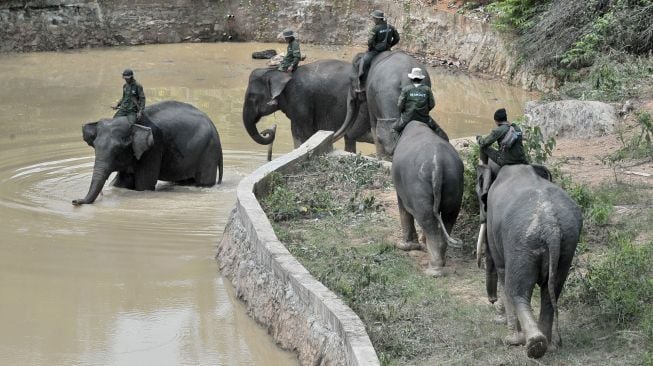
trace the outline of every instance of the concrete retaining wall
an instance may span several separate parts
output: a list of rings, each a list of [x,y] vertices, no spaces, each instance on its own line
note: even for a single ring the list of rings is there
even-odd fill
[[[245,302],[251,316],[267,327],[269,332],[282,347],[297,352],[302,365],[380,365],[361,319],[333,293],[313,277],[288,251],[276,236],[271,225],[257,199],[266,193],[268,188],[266,176],[274,171],[283,172],[291,171],[297,164],[332,150],[331,139],[333,132],[320,131],[299,148],[261,167],[242,180],[237,189],[237,202],[226,226],[223,238],[219,244],[216,259],[222,273],[230,279],[235,286],[237,296]]]

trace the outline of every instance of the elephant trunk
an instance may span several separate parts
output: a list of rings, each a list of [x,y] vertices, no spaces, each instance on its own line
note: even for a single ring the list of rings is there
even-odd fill
[[[252,138],[256,142],[263,145],[268,145],[274,142],[275,137],[275,133],[272,129],[267,129],[261,132],[259,132],[256,126],[261,117],[258,113],[258,109],[254,106],[250,106],[246,104],[243,109],[243,119],[244,125],[248,133]]]
[[[94,202],[101,191],[111,172],[109,168],[106,164],[98,163],[96,158],[96,162],[94,168],[90,187],[88,192],[85,198],[73,200],[73,204],[77,205],[86,204],[90,204]]]
[[[333,137],[333,143],[341,138],[342,138],[352,125],[354,121],[358,115],[360,106],[360,101],[353,95],[353,91],[350,90],[348,97],[348,101],[347,114],[344,122],[340,128],[336,131]]]

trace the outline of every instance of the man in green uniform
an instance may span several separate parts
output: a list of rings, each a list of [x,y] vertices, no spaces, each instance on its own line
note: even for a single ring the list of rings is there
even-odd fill
[[[389,50],[399,42],[400,38],[399,34],[395,28],[387,23],[383,12],[379,10],[374,10],[371,14],[375,24],[370,30],[368,40],[368,50],[362,57],[359,64],[359,70],[358,74],[359,84],[358,90],[362,91],[365,84],[367,73],[370,67],[372,60],[380,53]]]
[[[475,136],[480,147],[480,158],[483,164],[488,164],[488,157],[500,166],[516,164],[529,164],[522,142],[522,130],[515,124],[510,124],[507,120],[506,110],[502,108],[496,111],[494,115],[494,120],[497,126],[488,136],[484,137],[480,136]],[[490,146],[496,142],[500,145],[498,150]]]
[[[122,97],[114,108],[118,111],[114,114],[114,118],[122,116],[127,116],[130,121],[133,122],[140,120],[142,117],[145,106],[146,99],[143,91],[143,87],[137,82],[135,81],[133,71],[130,69],[125,69],[122,74],[125,83],[123,86],[123,93]]]
[[[286,55],[280,64],[278,68],[279,71],[288,72],[294,72],[299,64],[301,57],[299,42],[295,39],[295,34],[292,29],[287,29],[282,32],[284,38],[288,44]]]
[[[402,89],[398,102],[398,108],[401,114],[399,121],[392,128],[400,134],[404,128],[409,122],[414,120],[422,122],[426,124],[437,134],[448,141],[448,136],[430,116],[429,113],[435,106],[435,100],[431,89],[429,86],[422,83],[426,77],[421,68],[413,68],[408,75],[413,84],[407,86]]]

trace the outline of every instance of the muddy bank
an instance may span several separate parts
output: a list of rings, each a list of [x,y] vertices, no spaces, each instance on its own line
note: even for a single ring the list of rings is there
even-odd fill
[[[522,70],[508,50],[509,46],[484,20],[444,11],[420,2],[405,2],[401,4],[386,0],[382,1],[356,2],[347,0],[320,1],[312,0],[299,2],[286,0],[271,2],[261,0],[243,1],[200,1],[182,0],[171,2],[157,0],[131,1],[68,0],[24,1],[13,0],[0,3],[0,52],[50,51],[89,47],[188,42],[242,41],[275,41],[278,33],[285,27],[295,28],[303,42],[323,44],[365,45],[371,10],[376,8],[384,10],[391,24],[396,26],[403,38],[398,47],[428,58],[446,60],[459,68],[506,79],[530,89],[547,90],[554,86],[551,81],[540,75],[533,75],[527,70]]]

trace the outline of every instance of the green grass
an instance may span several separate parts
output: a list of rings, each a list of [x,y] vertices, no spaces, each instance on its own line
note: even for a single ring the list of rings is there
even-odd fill
[[[393,247],[400,236],[399,220],[389,212],[396,204],[386,170],[360,157],[350,158],[317,158],[302,167],[301,173],[272,177],[272,192],[292,192],[291,207],[332,207],[327,210],[310,208],[290,218],[273,220],[273,226],[279,238],[313,275],[342,298],[361,318],[383,365],[466,365],[479,363],[513,365],[562,364],[577,365],[591,364],[624,365],[650,364],[653,359],[653,327],[651,264],[653,243],[641,238],[653,234],[650,224],[653,220],[653,193],[649,187],[614,183],[590,188],[576,184],[567,178],[562,182],[583,209],[586,226],[560,304],[560,321],[563,348],[536,361],[527,359],[523,347],[506,347],[501,340],[509,333],[505,325],[492,322],[497,312],[485,299],[484,273],[476,267],[473,250],[478,223],[477,210],[464,208],[452,233],[466,242],[463,250],[448,250],[446,263],[453,273],[443,278],[435,279],[424,275],[418,259]],[[264,205],[271,219],[275,218],[274,209],[287,204],[265,198]],[[312,205],[310,201],[325,194],[328,190],[329,205]],[[532,303],[538,308],[538,297]],[[327,171],[333,175],[325,180]]]

